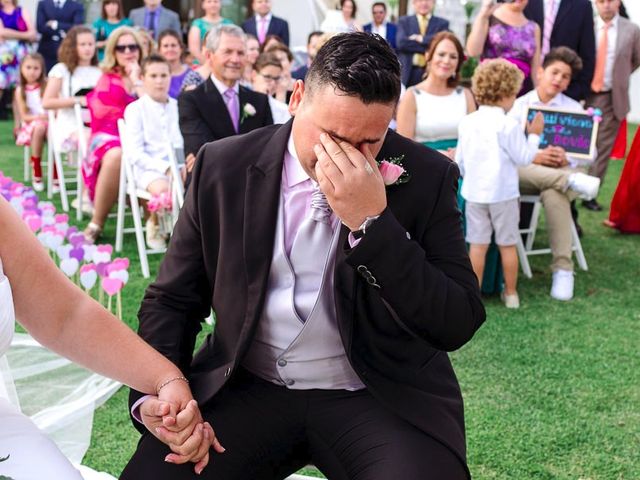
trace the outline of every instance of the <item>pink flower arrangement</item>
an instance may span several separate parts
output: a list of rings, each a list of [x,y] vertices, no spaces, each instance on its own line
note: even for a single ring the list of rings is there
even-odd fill
[[[158,195],[153,195],[151,199],[148,202],[147,207],[149,212],[161,214],[171,211],[172,207],[172,200],[171,196],[169,192],[164,192]]]

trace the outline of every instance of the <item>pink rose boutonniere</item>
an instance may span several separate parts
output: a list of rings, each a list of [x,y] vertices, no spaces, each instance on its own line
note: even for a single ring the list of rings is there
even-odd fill
[[[401,161],[404,159],[404,155],[382,160],[378,165],[380,173],[383,179],[385,186],[397,185],[408,182],[410,176],[403,166]]]

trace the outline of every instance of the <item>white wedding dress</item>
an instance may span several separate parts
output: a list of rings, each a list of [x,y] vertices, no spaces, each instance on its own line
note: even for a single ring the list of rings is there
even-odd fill
[[[79,464],[87,448],[90,436],[93,409],[117,390],[119,384],[91,373],[46,350],[26,334],[14,334],[15,317],[12,293],[8,278],[4,275],[0,259],[0,459],[8,458],[0,463],[0,475],[16,480],[64,480],[113,479],[110,475],[99,473],[81,466],[82,474],[72,465],[67,456]],[[25,403],[33,420],[20,411],[20,405],[26,412]],[[56,439],[57,445],[40,428]],[[63,454],[58,445],[62,447],[67,455]],[[19,390],[14,384],[15,375]],[[68,390],[64,394],[60,388]],[[45,402],[45,407],[37,404]],[[87,398],[91,399],[89,408]]]

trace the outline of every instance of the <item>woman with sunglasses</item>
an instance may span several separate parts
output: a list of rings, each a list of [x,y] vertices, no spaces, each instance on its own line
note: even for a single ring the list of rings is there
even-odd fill
[[[102,64],[103,74],[94,89],[86,98],[91,114],[91,136],[89,140],[88,155],[83,161],[82,171],[84,180],[94,205],[94,212],[90,222],[84,231],[85,239],[92,244],[101,236],[106,218],[117,198],[119,182],[120,162],[122,153],[117,124],[118,119],[123,118],[125,107],[144,93],[140,73],[140,64],[142,52],[142,43],[136,31],[130,27],[123,26],[115,30],[108,39],[105,49],[105,57]]]

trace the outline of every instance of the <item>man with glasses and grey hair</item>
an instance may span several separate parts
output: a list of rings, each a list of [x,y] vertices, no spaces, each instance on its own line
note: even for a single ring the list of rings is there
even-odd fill
[[[236,25],[223,25],[211,31],[206,38],[206,58],[212,74],[206,81],[194,89],[181,94],[178,100],[180,130],[184,139],[185,155],[196,155],[202,146],[209,142],[238,134],[243,134],[264,126],[273,124],[272,116],[267,96],[250,90],[240,85],[239,81],[242,76],[246,51],[244,32]]]

